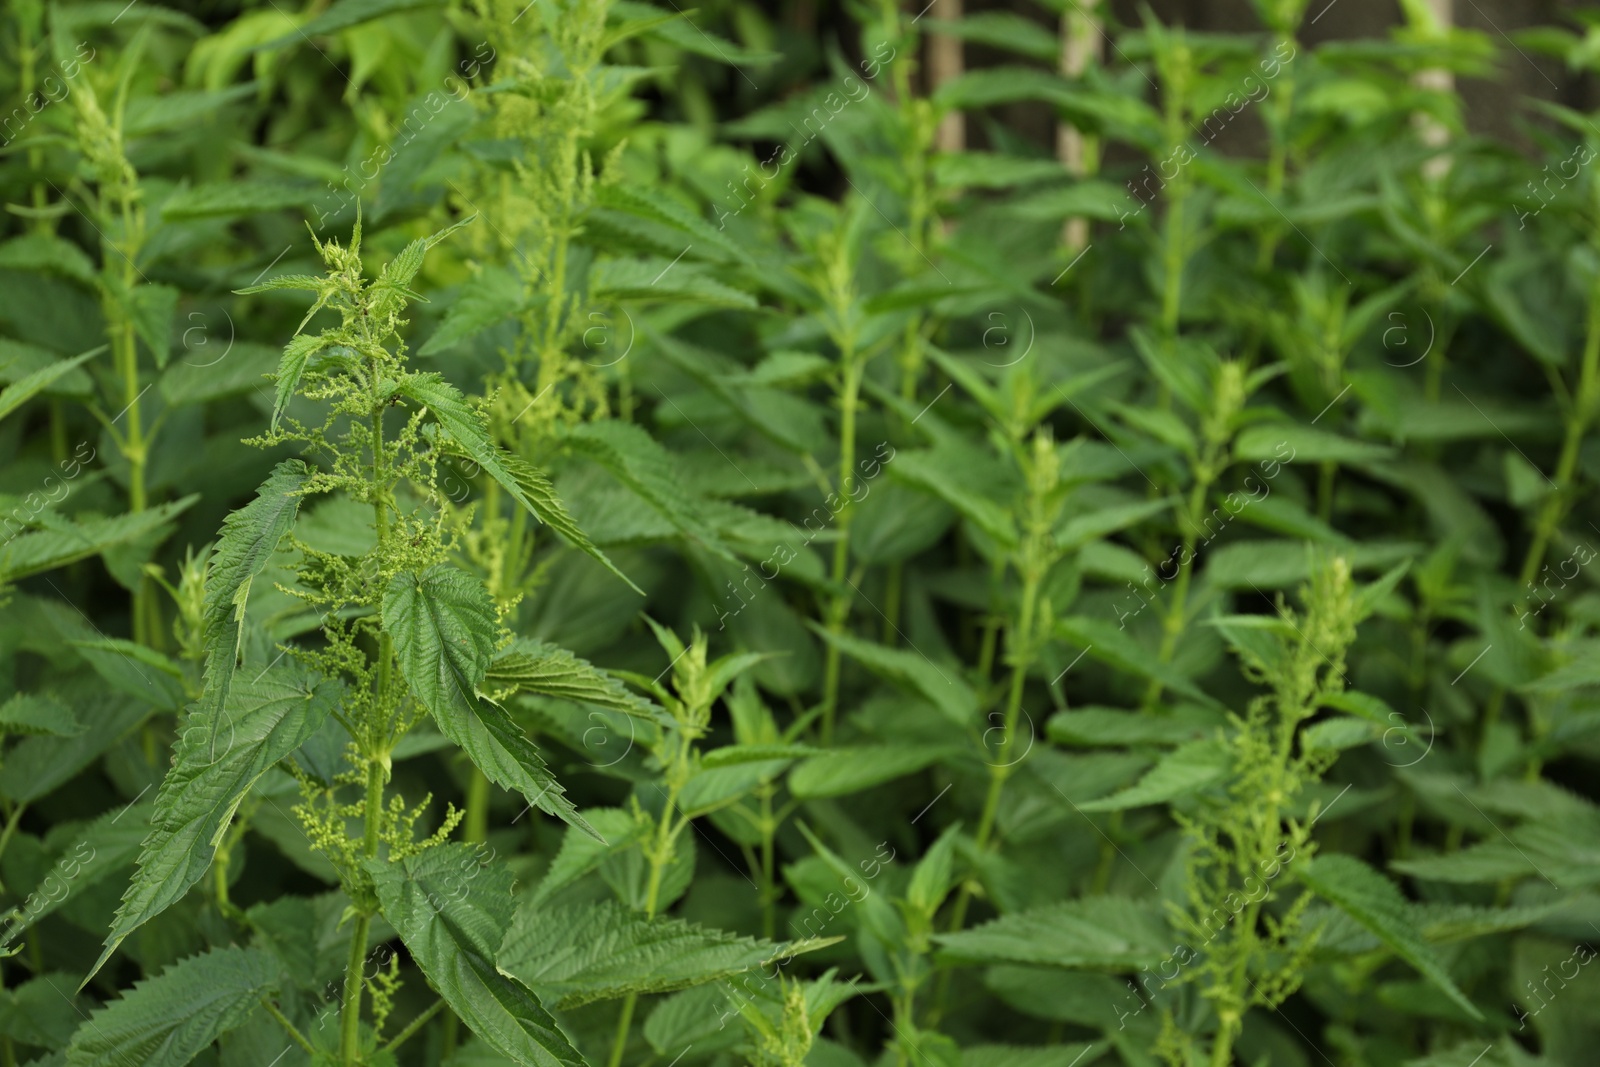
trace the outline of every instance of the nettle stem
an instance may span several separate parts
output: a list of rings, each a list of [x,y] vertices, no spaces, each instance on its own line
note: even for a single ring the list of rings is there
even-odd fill
[[[361,856],[372,859],[378,855],[382,826],[387,753],[382,750],[387,741],[394,642],[387,632],[379,633],[376,677],[364,737],[359,739],[365,749],[366,769]],[[357,914],[347,963],[341,1021],[340,1060],[345,1067],[355,1067],[361,1059],[360,1022],[364,962],[374,909],[374,902],[356,897]],[[374,556],[381,563],[386,559],[390,533],[388,512],[392,486],[382,422],[387,399],[377,394],[381,376],[375,361],[368,361],[373,392],[370,425],[372,457],[370,470],[376,546]]]
[[[673,813],[676,808],[678,796],[685,777],[679,773],[672,773],[665,807],[652,845],[646,857],[650,867],[646,895],[646,918],[653,920],[657,913],[663,873],[675,850],[675,841],[678,834],[688,822],[687,816],[674,825]],[[624,1000],[611,1053],[608,1062],[609,1067],[620,1067],[625,1050],[637,1001],[637,993],[629,993]],[[688,740],[683,739],[684,758],[687,758]]]
[[[851,597],[841,589],[847,580],[849,527],[851,516],[850,490],[855,464],[856,417],[866,362],[857,356],[852,339],[847,335],[842,340],[844,363],[844,379],[840,394],[841,423],[838,495],[841,499],[836,520],[837,531],[830,578],[835,590],[828,612],[828,630],[836,635],[842,633],[848,619]],[[837,710],[841,664],[841,652],[836,644],[830,643],[826,654],[821,739],[824,745],[831,744]]]
[[[1536,521],[1535,530],[1519,574],[1518,585],[1525,587],[1532,583],[1543,565],[1549,542],[1564,513],[1566,495],[1571,489],[1576,473],[1581,447],[1600,399],[1600,284],[1590,294],[1588,319],[1578,385],[1566,419],[1565,435],[1553,479],[1553,487],[1544,500]],[[1502,711],[1506,696],[1505,688],[1496,686],[1486,707],[1479,740],[1480,763]]]
[[[1027,672],[1032,662],[1032,633],[1039,589],[1044,574],[1031,567],[1025,574],[1017,627],[1012,644],[1013,666],[1004,716],[1002,738],[994,753],[995,763],[990,765],[991,770],[989,787],[976,835],[976,842],[980,851],[989,848],[1003,788],[1016,763],[1009,759],[1019,722]]]
[[[1171,661],[1184,623],[1198,529],[1198,517],[1204,506],[1213,479],[1207,476],[1210,467],[1207,463],[1197,474],[1197,480],[1186,503],[1185,526],[1182,542],[1182,559],[1190,561],[1181,566],[1175,579],[1172,600],[1162,622],[1162,638],[1158,654],[1158,662],[1164,665]],[[1160,679],[1152,678],[1147,687],[1143,707],[1146,712],[1153,708],[1165,689]]]

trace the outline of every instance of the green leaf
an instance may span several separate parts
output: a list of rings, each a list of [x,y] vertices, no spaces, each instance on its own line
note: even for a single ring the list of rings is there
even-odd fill
[[[286,460],[278,464],[258,490],[255,500],[226,516],[211,559],[202,616],[202,633],[207,653],[203,694],[197,706],[195,719],[219,731],[239,655],[244,613],[254,580],[264,571],[284,536],[292,527],[311,471],[300,460]]]
[[[988,493],[996,488],[1004,488],[1003,483],[997,486],[988,467],[990,460],[967,446],[942,442],[937,449],[914,451],[902,449],[894,453],[889,467],[890,475],[897,480],[933,493],[955,509],[987,535],[1004,546],[1016,545],[1016,527],[1008,510]]]
[[[1088,706],[1055,714],[1047,721],[1047,734],[1050,740],[1063,745],[1088,748],[1151,745],[1169,746],[1198,739],[1224,725],[1219,715],[1186,705],[1162,716],[1095,706]]]
[[[476,848],[463,844],[447,844],[395,862],[376,858],[366,861],[383,913],[432,987],[477,1037],[514,1063],[542,1067],[586,1067],[585,1061],[533,994],[498,971],[494,962],[502,939],[514,919],[513,874],[505,865],[487,865]]]
[[[759,305],[754,296],[709,277],[699,266],[662,257],[652,257],[647,259],[608,259],[597,265],[592,274],[592,285],[596,295],[643,300],[689,300],[720,306],[754,309]]]
[[[48,690],[54,698],[73,709],[74,715],[85,728],[71,736],[25,736],[6,752],[0,767],[0,794],[15,803],[31,803],[61,787],[133,731],[152,714],[151,704],[131,699],[81,672]]]
[[[1133,786],[1106,797],[1079,805],[1084,812],[1120,811],[1135,807],[1168,802],[1197,793],[1226,777],[1231,769],[1231,762],[1226,748],[1217,740],[1204,740],[1187,744],[1167,754]]]
[[[886,744],[840,749],[808,759],[794,768],[790,775],[789,786],[795,797],[804,799],[839,796],[857,792],[918,772],[945,758],[961,754],[959,750],[943,745]]]
[[[50,234],[33,233],[13,238],[0,245],[0,269],[16,269],[48,272],[68,278],[87,287],[94,287],[97,273],[91,260],[77,245]]]
[[[1428,944],[1416,929],[1408,913],[1407,902],[1396,886],[1381,874],[1354,857],[1331,853],[1318,858],[1300,871],[1301,880],[1320,896],[1329,901],[1376,936],[1473,1018],[1483,1022],[1483,1013],[1456,986]]]
[[[645,718],[656,719],[661,712],[653,702],[628,690],[619,680],[564,649],[535,639],[520,639],[493,660],[486,672],[487,685],[495,688],[513,686],[520,692],[537,694],[609,708]]]
[[[0,420],[4,418],[57,380],[89,359],[105,350],[103,345],[70,359],[59,361],[35,371],[13,382],[0,392]]]
[[[1264,590],[1288,588],[1308,580],[1312,572],[1315,550],[1302,542],[1241,540],[1216,547],[1205,558],[1204,579],[1223,589],[1253,589]],[[1389,568],[1401,561],[1420,553],[1424,549],[1418,544],[1370,541],[1365,543],[1338,548],[1338,552],[1347,558],[1353,570],[1364,571]]]
[[[151,833],[141,848],[138,871],[125,892],[102,953],[84,981],[94,976],[128,935],[180,899],[204,875],[238,807],[263,774],[302,745],[321,728],[344,693],[341,682],[313,678],[298,666],[284,665],[264,671],[260,677],[234,686],[218,719],[196,708],[181,723],[171,771],[163,778],[156,797]]]
[[[1217,702],[1171,665],[1160,662],[1153,652],[1146,650],[1124,629],[1112,626],[1110,621],[1083,616],[1074,616],[1056,621],[1057,636],[1086,650],[1087,654],[1117,669],[1142,677],[1159,681],[1166,688],[1209,706],[1215,706]]]
[[[438,5],[438,0],[338,0],[324,12],[299,27],[297,31],[271,41],[261,46],[261,50],[271,50],[290,44],[303,43],[311,36],[329,34],[381,18],[390,14]]]
[[[678,8],[677,12],[681,17],[660,22],[645,32],[685,51],[730,65],[760,65],[774,62],[778,57],[775,53],[754,52],[705,30],[690,21],[690,16]],[[609,9],[616,15],[632,19],[655,18],[662,10],[639,0],[614,0]]]
[[[233,344],[212,362],[193,362],[181,359],[170,364],[161,379],[159,388],[167,403],[173,406],[201,404],[256,390],[265,396],[265,383],[280,359],[280,349],[267,345],[240,341]],[[211,348],[208,340],[205,347],[197,342],[195,359],[204,359]]]
[[[478,697],[478,689],[485,681],[496,638],[495,608],[481,581],[447,564],[438,564],[421,573],[403,572],[392,578],[383,596],[382,615],[385,631],[392,637],[400,670],[415,696],[430,711],[442,734],[464,750],[470,759],[493,783],[523,794],[530,804],[585,831],[595,833],[574,808],[532,744],[503,708]]]
[[[298,334],[286,345],[281,357],[275,377],[276,381],[274,403],[269,428],[276,430],[281,417],[292,399],[309,361],[310,357],[329,343],[323,335]]]
[[[413,240],[384,267],[378,279],[369,290],[374,296],[370,313],[381,318],[400,310],[408,299],[422,299],[419,295],[410,291],[408,287],[422,268],[426,253],[456,230],[472,222],[477,216],[472,214],[427,237]]]
[[[14,537],[0,545],[0,584],[89,558],[121,545],[140,542],[165,527],[173,517],[186,510],[199,499],[198,495],[190,495],[179,500],[108,518],[73,522],[45,513],[38,518],[44,529]]]
[[[4,952],[27,929],[68,902],[77,899],[88,889],[133,864],[150,829],[155,803],[148,801],[141,804],[124,806],[104,814],[86,827],[74,831],[72,843],[28,895],[23,906],[0,934],[0,952]]]
[[[1237,437],[1234,444],[1234,455],[1237,460],[1247,462],[1276,460],[1282,463],[1305,463],[1328,462],[1355,464],[1385,461],[1394,458],[1394,450],[1387,446],[1348,438],[1311,426],[1302,426],[1286,423],[1264,423],[1246,428]]]
[[[319,197],[319,191],[313,187],[253,181],[231,181],[214,183],[181,190],[168,198],[161,206],[161,216],[167,222],[197,219],[244,216],[291,209],[304,209]]]
[[[1170,935],[1154,906],[1120,897],[1086,897],[1007,915],[968,930],[933,936],[944,957],[959,961],[985,963],[1032,963],[1071,968],[1134,968],[1159,962],[1170,948]]]
[[[668,918],[649,919],[616,901],[545,908],[525,898],[505,936],[498,959],[499,968],[563,1009],[627,995],[670,992],[745,972],[785,952],[782,946]]]
[[[172,286],[146,283],[134,286],[127,296],[128,312],[139,337],[151,351],[158,368],[165,368],[170,355],[172,321],[176,311],[179,292]]]
[[[914,869],[906,894],[907,902],[932,920],[952,886],[954,851],[959,831],[959,823],[947,828],[919,861]]]
[[[188,701],[183,669],[175,662],[158,651],[134,642],[118,638],[102,638],[93,640],[72,640],[71,645],[81,652],[92,668],[114,688],[165,710],[176,712]]]
[[[948,663],[942,668],[915,649],[896,649],[829,630],[814,623],[809,623],[814,632],[876,674],[923,697],[953,723],[964,726],[972,723],[978,716],[979,704],[977,695],[961,676],[959,667]]]
[[[463,395],[436,373],[409,375],[398,387],[399,393],[424,406],[434,415],[445,434],[465,455],[499,483],[518,503],[574,546],[590,555],[637,592],[643,593],[594,546],[572,520],[548,479],[528,463],[493,444],[481,414],[470,406]]]
[[[22,735],[70,737],[82,733],[83,727],[69,708],[49,696],[35,693],[17,693],[0,707],[0,734],[16,736]]]
[[[708,770],[756,762],[800,759],[825,756],[831,751],[806,745],[773,743],[769,744],[739,744],[723,746],[706,753],[701,757],[700,766]]]
[[[513,271],[499,267],[488,267],[463,288],[462,293],[450,307],[439,327],[417,353],[420,358],[449,350],[461,342],[498,323],[510,319],[523,307],[526,296],[524,283]]]
[[[1057,548],[1061,551],[1069,551],[1134,525],[1162,512],[1172,505],[1172,497],[1155,500],[1118,504],[1074,515],[1057,529],[1055,536]]]
[[[928,19],[928,26],[931,31],[1021,54],[1040,61],[1049,62],[1058,58],[1057,45],[1051,34],[1044,30],[1038,22],[1010,12],[982,12],[957,19]]]
[[[677,459],[640,426],[615,420],[580,423],[563,434],[562,442],[575,451],[596,461],[664,516],[687,540],[731,561],[735,556],[706,519],[706,503],[684,489]]]
[[[223,1034],[241,1025],[259,1005],[261,999],[277,990],[279,969],[272,955],[260,950],[229,947],[190,957],[167,968],[159,976],[139,982],[123,997],[96,1011],[75,1034],[66,1054],[67,1067],[184,1067]]]
[[[594,206],[642,218],[677,231],[685,236],[684,244],[715,248],[726,259],[748,262],[750,258],[747,252],[722,231],[667,196],[651,193],[617,184],[609,184],[596,191]]]
[[[565,833],[561,847],[545,875],[530,896],[530,906],[542,905],[560,891],[603,864],[607,860],[628,851],[646,833],[646,827],[628,812],[617,808],[591,808],[584,813],[584,819],[598,829],[593,835],[572,828]]]

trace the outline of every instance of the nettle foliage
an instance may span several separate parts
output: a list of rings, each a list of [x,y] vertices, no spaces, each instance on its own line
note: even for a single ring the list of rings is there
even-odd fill
[[[1407,0],[1392,35],[1311,44],[1345,13],[1295,0],[1256,0],[1226,34],[1086,0],[948,16],[951,5],[476,0],[173,7],[17,0],[0,23],[0,583],[0,1062],[52,1067],[473,1067],[511,1063],[665,1067],[1591,1067],[1595,1043],[1600,727],[1592,432],[1600,406],[1599,140],[1576,81],[1522,112],[1516,146],[1468,136],[1453,79],[1498,78],[1537,60],[1535,87],[1600,71],[1588,14],[1500,37],[1450,26],[1433,4]]]
[[[399,335],[410,286],[428,249],[451,231],[412,242],[371,282],[362,274],[360,221],[348,246],[318,241],[326,276],[284,276],[254,290],[297,289],[317,294],[307,321],[324,306],[339,313],[340,325],[292,339],[280,363],[274,424],[259,444],[297,443],[314,465],[295,458],[278,464],[251,504],[228,517],[209,564],[204,603],[205,676],[202,696],[181,721],[174,763],[157,792],[151,830],[95,971],[129,935],[182,896],[205,873],[234,814],[264,773],[308,741],[332,718],[348,733],[344,769],[325,780],[293,763],[303,799],[293,810],[309,842],[336,870],[353,922],[336,1049],[320,1049],[345,1064],[368,1061],[380,1040],[397,982],[393,970],[370,985],[371,1027],[363,1023],[364,966],[372,922],[382,914],[445,1002],[489,1044],[519,1062],[578,1063],[582,1060],[532,994],[495,971],[491,962],[513,901],[493,877],[473,884],[482,862],[445,844],[462,814],[450,805],[434,831],[419,839],[416,827],[429,805],[386,793],[394,748],[426,718],[491,780],[598,839],[596,831],[577,813],[525,734],[482,687],[512,640],[481,581],[452,563],[438,480],[442,457],[465,454],[500,482],[516,502],[588,548],[541,474],[491,447],[481,415],[437,374],[409,370]],[[321,618],[321,643],[293,645],[252,679],[237,675],[237,662],[251,587],[285,541],[291,547],[296,584],[287,591]],[[306,498],[338,494],[371,510],[372,548],[353,556],[317,551],[290,533]],[[163,1017],[139,1018],[141,1002],[126,1001],[107,1012],[129,1043],[95,1055],[122,1054],[159,1034]],[[280,414],[294,395],[320,402],[325,421],[314,426]],[[171,984],[209,966],[201,957],[159,980]],[[534,672],[543,659],[512,651],[511,666]],[[284,1019],[296,1041],[307,1040]]]

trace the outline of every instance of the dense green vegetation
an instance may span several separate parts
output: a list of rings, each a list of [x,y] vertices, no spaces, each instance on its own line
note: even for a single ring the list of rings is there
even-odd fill
[[[1259,31],[1212,35],[1063,0],[947,20],[892,3],[655,5],[634,0],[344,0],[306,4],[11,0],[0,29],[0,908],[0,1067],[491,1065],[851,1067],[1589,1067],[1600,1032],[1600,895],[1600,598],[1596,571],[1600,318],[1600,126],[1567,105],[1516,101],[1518,145],[1467,134],[1454,77],[1493,78],[1537,55],[1600,72],[1594,13],[1506,38],[1448,27],[1416,0],[1388,38],[1310,45],[1302,0],[1255,0]],[[934,70],[932,34],[980,45],[999,65]]]

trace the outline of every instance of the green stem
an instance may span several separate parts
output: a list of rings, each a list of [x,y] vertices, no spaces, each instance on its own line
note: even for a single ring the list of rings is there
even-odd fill
[[[1186,527],[1183,536],[1183,552],[1177,577],[1174,581],[1173,598],[1162,624],[1163,632],[1157,661],[1163,664],[1170,662],[1184,624],[1190,580],[1193,568],[1198,514],[1203,507],[1210,484],[1210,478],[1200,478],[1193,488],[1187,504]],[[1153,678],[1148,685],[1143,707],[1147,711],[1154,707],[1164,689],[1163,682]]]
[[[345,1067],[354,1067],[360,1061],[360,1013],[363,982],[363,967],[372,917],[371,912],[363,909],[356,921],[347,962],[342,1018],[340,1058]],[[377,855],[380,835],[385,772],[381,760],[371,756],[368,761],[364,810],[363,856],[370,858]],[[381,642],[384,654],[388,652],[389,637],[385,634]],[[387,674],[386,669],[380,676],[381,681]]]
[[[382,1051],[391,1053],[417,1032],[430,1020],[444,1008],[445,1002],[441,999],[407,1025],[398,1035],[384,1046]]]
[[[772,798],[776,788],[769,782],[763,784],[759,792],[761,804],[761,874],[763,937],[770,941],[774,938],[776,924],[775,845],[776,822],[772,813]]]
[[[1576,473],[1580,450],[1600,397],[1600,285],[1590,294],[1588,322],[1578,384],[1571,408],[1550,494],[1545,498],[1536,522],[1535,531],[1519,575],[1519,585],[1526,587],[1541,570],[1549,542],[1564,513],[1566,495],[1570,490]],[[1502,711],[1506,695],[1505,690],[1497,685],[1486,707],[1479,740],[1480,758]]]
[[[463,840],[469,843],[482,842],[486,840],[489,799],[489,780],[474,764],[471,768],[466,797],[466,811],[463,824]]]
[[[860,388],[864,374],[864,362],[857,359],[852,345],[846,340],[843,354],[845,375],[840,397],[841,414],[839,480],[836,490],[840,498],[840,509],[836,517],[837,531],[830,578],[835,588],[834,599],[828,614],[828,629],[834,634],[842,633],[848,617],[851,598],[839,589],[845,584],[848,562],[848,539],[851,508],[850,490],[855,463],[856,419]],[[826,655],[821,739],[824,746],[832,743],[837,709],[841,662],[839,646],[830,642]]]
[[[13,809],[3,829],[0,833],[0,855],[3,855],[22,817],[28,806],[27,802],[21,802]],[[0,883],[0,892],[5,888]]]
[[[657,831],[656,840],[649,854],[650,872],[647,886],[646,919],[653,919],[656,915],[663,872],[672,855],[677,834],[687,823],[687,818],[673,827],[673,815],[682,781],[675,774]],[[609,1067],[620,1067],[625,1050],[637,999],[637,993],[629,993],[625,999],[608,1063]],[[684,749],[689,746],[685,740]]]
[[[313,1055],[317,1054],[316,1049],[311,1043],[272,1002],[269,998],[262,998],[261,1003],[270,1016],[280,1024],[294,1041],[305,1051]]]

